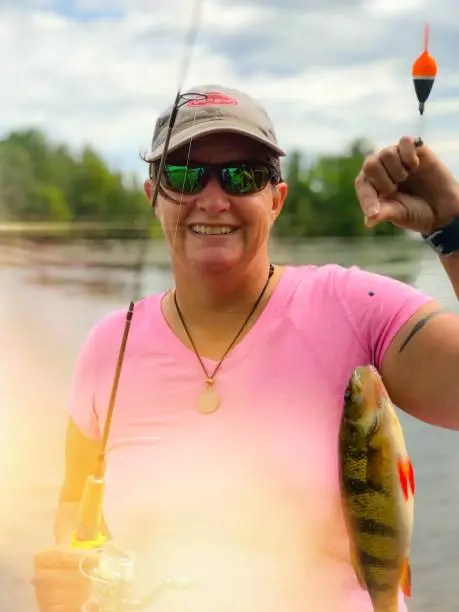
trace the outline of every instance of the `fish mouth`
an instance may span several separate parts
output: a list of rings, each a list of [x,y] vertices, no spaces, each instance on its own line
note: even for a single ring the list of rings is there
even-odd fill
[[[379,409],[376,412],[372,414],[372,418],[368,418],[347,419],[348,425],[348,430],[350,437],[350,442],[355,445],[361,448],[366,445],[375,435],[379,431],[381,424],[381,415]]]
[[[367,435],[368,439],[371,439],[378,431],[380,427],[381,423],[381,416],[379,408],[374,414],[374,417],[372,422],[370,426],[367,431]]]

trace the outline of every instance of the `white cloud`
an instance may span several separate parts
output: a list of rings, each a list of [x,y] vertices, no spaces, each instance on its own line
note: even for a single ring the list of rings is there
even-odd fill
[[[364,8],[367,13],[375,17],[391,15],[398,15],[396,16],[405,15],[426,8],[428,4],[427,0],[367,0],[364,5]]]
[[[373,13],[359,19],[357,11],[334,12],[328,2],[326,14],[321,17],[319,4],[311,14],[291,3],[289,12],[270,4],[269,10],[253,0],[241,5],[205,0],[202,24],[185,86],[201,83],[219,83],[239,87],[265,103],[276,124],[278,135],[285,149],[297,147],[310,151],[337,151],[355,137],[365,136],[380,146],[418,128],[416,102],[410,72],[413,54],[421,51],[423,14],[410,31],[406,17],[397,13],[399,2],[384,3],[384,16],[380,16],[381,2],[372,0]],[[96,6],[88,0],[73,4],[66,14],[53,10],[52,2],[25,0],[20,5],[0,4],[0,78],[4,88],[0,103],[0,129],[5,133],[12,129],[36,125],[57,139],[77,147],[89,141],[112,164],[127,170],[145,170],[137,152],[148,147],[157,114],[174,99],[183,45],[193,7],[191,0],[122,0],[97,2],[98,13],[108,10],[110,17],[89,20],[74,17]],[[451,25],[444,41],[438,32],[455,15],[454,0],[437,0],[439,23],[433,18],[431,27],[441,68],[426,112],[426,134],[459,175],[459,136],[454,130],[459,114],[459,85],[454,65],[459,49],[458,38]],[[405,47],[397,46],[405,32],[411,32],[418,38],[402,41]],[[410,0],[403,9],[413,11],[422,1]],[[249,76],[245,70],[253,58]]]

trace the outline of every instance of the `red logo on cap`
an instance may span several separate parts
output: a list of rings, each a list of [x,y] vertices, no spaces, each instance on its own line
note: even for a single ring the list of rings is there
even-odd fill
[[[188,107],[204,106],[219,105],[237,105],[238,101],[235,99],[220,92],[216,91],[211,91],[204,94],[207,97],[203,99],[198,99],[189,101],[186,105]]]

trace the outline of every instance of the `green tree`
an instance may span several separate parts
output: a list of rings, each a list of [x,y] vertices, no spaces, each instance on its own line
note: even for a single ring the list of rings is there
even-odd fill
[[[391,235],[403,231],[390,224],[384,224],[375,228],[370,231],[364,227],[362,214],[355,192],[355,179],[366,156],[373,151],[370,144],[365,139],[355,139],[343,153],[339,154],[321,156],[307,165],[302,163],[302,157],[299,151],[294,151],[288,156],[285,175],[289,185],[289,192],[285,203],[283,212],[279,218],[276,229],[278,235],[310,237],[326,236],[337,237],[356,237],[370,234]]]
[[[137,226],[151,235],[157,235],[158,224],[147,205],[139,179],[111,171],[103,159],[93,148],[86,146],[74,154],[66,144],[53,142],[36,128],[22,131],[13,131],[0,141],[0,215],[3,220],[84,221],[115,222],[129,229]],[[275,230],[279,236],[306,237],[353,237],[368,235],[355,193],[354,181],[367,154],[373,151],[370,143],[361,138],[355,140],[343,151],[306,160],[299,151],[292,151],[287,157],[283,170],[290,187],[283,211],[276,224]],[[395,234],[402,231],[390,224],[383,224],[370,231],[374,234]]]
[[[139,220],[145,222],[148,211],[143,194],[138,181],[129,181],[120,172],[111,172],[102,158],[91,147],[85,146],[81,152],[72,154],[65,144],[52,142],[40,131],[32,129],[21,131],[13,131],[0,142],[0,214],[3,219],[26,221],[30,220],[53,221],[87,221],[116,222],[130,224]]]
[[[0,202],[1,218],[11,220],[26,219],[28,216],[29,209],[35,186],[35,178],[33,172],[31,155],[27,149],[15,143],[11,143],[0,142]]]

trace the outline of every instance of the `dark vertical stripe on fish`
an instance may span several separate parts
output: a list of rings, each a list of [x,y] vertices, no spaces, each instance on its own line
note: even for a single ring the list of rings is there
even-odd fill
[[[372,581],[371,579],[366,583],[367,587],[371,590],[373,594],[376,592],[384,593],[385,592],[389,592],[394,590],[394,585],[389,583],[379,583],[376,581]]]
[[[356,517],[354,520],[357,529],[359,533],[363,534],[367,534],[391,537],[397,537],[397,530],[391,526],[370,518]]]
[[[399,565],[398,559],[389,559],[379,558],[372,555],[360,549],[359,554],[359,560],[362,566],[364,566],[381,569],[397,569]]]

